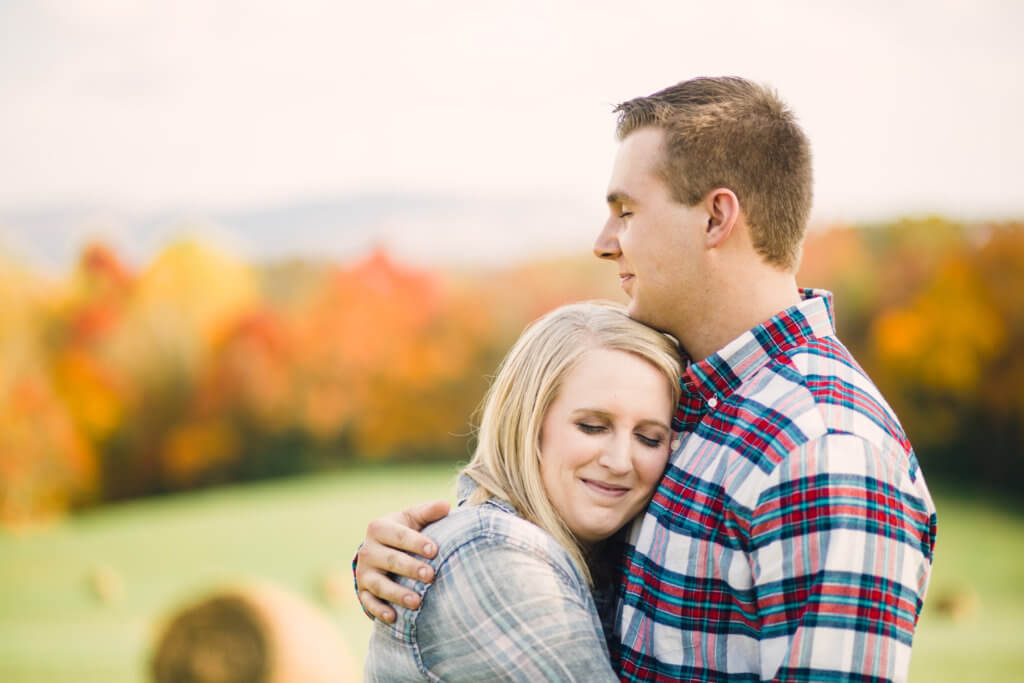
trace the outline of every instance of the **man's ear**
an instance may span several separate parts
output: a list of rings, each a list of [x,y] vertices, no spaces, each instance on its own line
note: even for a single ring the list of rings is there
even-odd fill
[[[705,243],[708,248],[720,247],[730,236],[740,216],[740,206],[738,198],[732,190],[723,187],[713,189],[705,196],[704,203],[708,216],[708,220],[705,230]]]

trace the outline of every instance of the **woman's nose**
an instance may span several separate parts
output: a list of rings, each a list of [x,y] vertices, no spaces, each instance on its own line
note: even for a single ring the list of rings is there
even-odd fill
[[[627,474],[632,467],[631,440],[629,434],[615,434],[613,439],[606,442],[599,458],[598,463],[613,473],[618,474]]]

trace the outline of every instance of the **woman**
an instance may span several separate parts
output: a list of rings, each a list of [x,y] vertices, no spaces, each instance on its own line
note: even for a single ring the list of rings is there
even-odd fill
[[[601,625],[591,592],[596,577],[610,575],[600,545],[645,508],[666,464],[680,368],[674,345],[668,337],[630,319],[619,305],[592,302],[567,305],[544,316],[527,329],[504,360],[485,400],[475,453],[459,480],[459,509],[423,531],[439,544],[431,565],[436,577],[431,585],[401,580],[421,596],[421,609],[411,611],[398,607],[395,623],[376,622],[366,661],[367,681],[617,680],[611,667]]]

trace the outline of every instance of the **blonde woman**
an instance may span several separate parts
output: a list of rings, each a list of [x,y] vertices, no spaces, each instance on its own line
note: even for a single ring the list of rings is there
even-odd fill
[[[400,580],[420,596],[418,611],[397,607],[394,623],[376,621],[366,661],[366,679],[370,681],[611,681],[615,679],[592,591],[610,572],[611,553],[601,545],[645,508],[665,469],[671,435],[671,414],[678,396],[679,359],[671,339],[629,318],[622,306],[588,301],[559,308],[530,325],[503,361],[484,402],[475,454],[459,479],[459,508],[423,531],[437,542],[438,552],[430,563],[435,579],[429,584]]]

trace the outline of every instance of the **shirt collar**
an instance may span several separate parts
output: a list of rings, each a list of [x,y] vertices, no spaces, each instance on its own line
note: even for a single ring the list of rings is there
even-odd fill
[[[700,420],[708,404],[712,407],[728,396],[772,359],[795,347],[805,344],[810,338],[834,335],[833,295],[826,290],[802,289],[800,303],[781,312],[764,323],[744,333],[704,360],[689,363],[680,380],[681,394],[674,427],[678,430],[684,429],[685,425]]]
[[[462,506],[479,486],[468,474],[460,473],[457,479],[456,488],[456,496],[458,506]],[[514,507],[508,502],[496,496],[492,496],[486,502],[510,514],[518,515]]]

